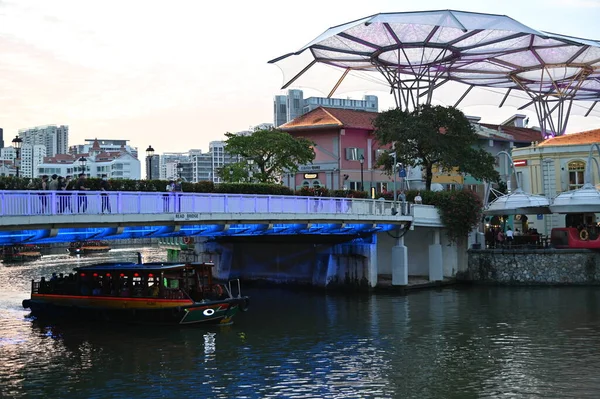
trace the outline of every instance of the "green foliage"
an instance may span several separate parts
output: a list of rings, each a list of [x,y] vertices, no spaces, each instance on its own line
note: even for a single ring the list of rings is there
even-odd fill
[[[227,193],[250,194],[279,195],[292,195],[293,191],[289,188],[285,186],[273,184],[251,183],[222,183],[215,186],[214,192],[219,193]]]
[[[441,220],[447,230],[447,235],[450,241],[453,242],[460,238],[465,238],[474,227],[480,222],[483,205],[482,201],[478,195],[474,192],[469,190],[458,191],[422,192],[423,203],[437,206]]]
[[[426,189],[430,191],[433,174],[432,172],[434,165],[449,170],[457,167],[460,173],[467,173],[478,179],[484,179],[496,182],[499,178],[498,174],[494,169],[494,157],[483,149],[477,148],[478,137],[469,121],[461,111],[453,107],[424,105],[411,112],[396,108],[380,113],[374,121],[377,139],[381,145],[390,144],[396,155],[397,161],[405,165],[420,166],[425,175]],[[388,154],[381,157],[378,162],[389,174],[393,167],[393,158]]]
[[[314,143],[304,138],[295,138],[285,132],[275,129],[260,129],[247,136],[230,133],[225,133],[226,139],[225,151],[232,155],[237,155],[244,159],[231,166],[222,168],[220,175],[226,182],[241,181],[257,181],[261,183],[276,183],[278,178],[285,173],[294,173],[298,170],[298,166],[310,163],[314,160],[315,154],[312,147]],[[248,161],[254,162],[249,166]]]

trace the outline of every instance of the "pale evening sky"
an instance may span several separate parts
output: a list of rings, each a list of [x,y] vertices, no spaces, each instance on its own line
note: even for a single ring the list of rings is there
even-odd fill
[[[600,0],[431,0],[420,2],[365,0],[361,1],[291,1],[109,0],[0,0],[0,127],[4,128],[5,145],[9,145],[18,129],[49,124],[66,124],[70,126],[70,144],[78,144],[88,137],[128,139],[143,152],[150,143],[160,153],[198,148],[207,151],[209,141],[223,139],[225,131],[235,132],[273,119],[273,96],[279,93],[283,78],[279,69],[266,61],[302,47],[329,27],[377,13],[442,9],[505,14],[535,29],[600,40]],[[515,113],[516,109],[499,111],[494,107],[468,107],[462,111],[470,115],[479,115],[489,122],[498,122]],[[600,127],[599,119],[573,117],[569,126],[570,132]],[[387,109],[393,104],[384,92],[372,92],[380,97],[380,108]]]

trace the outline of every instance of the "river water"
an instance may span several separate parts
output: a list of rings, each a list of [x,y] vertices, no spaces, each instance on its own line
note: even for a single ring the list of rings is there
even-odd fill
[[[113,250],[108,254],[87,258],[77,258],[62,254],[45,256],[39,261],[16,266],[0,265],[0,398],[539,398],[600,398],[600,289],[583,287],[538,288],[472,287],[414,292],[406,296],[385,294],[369,295],[328,294],[284,289],[245,289],[252,298],[250,311],[236,315],[234,325],[222,327],[156,327],[86,323],[43,324],[30,318],[20,302],[29,295],[30,279],[57,272],[69,273],[76,265],[114,260],[136,260],[136,251],[141,250],[147,260],[166,260],[165,251],[155,248]]]

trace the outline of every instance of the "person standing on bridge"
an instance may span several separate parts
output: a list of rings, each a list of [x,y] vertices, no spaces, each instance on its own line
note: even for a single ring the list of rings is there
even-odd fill
[[[44,192],[50,190],[49,189],[48,177],[47,175],[43,175],[41,179],[41,182],[38,190],[45,191],[41,193],[38,194],[40,201],[40,205],[41,209],[40,213],[45,214],[47,209],[48,201],[48,193]]]
[[[102,200],[102,213],[106,212],[111,213],[111,209],[109,199],[109,197],[107,193],[110,189],[110,183],[108,182],[107,175],[102,175],[102,179],[100,183],[100,189],[103,193],[101,194]]]
[[[173,193],[174,184],[175,184],[173,180],[170,180],[166,186],[165,188],[166,194],[163,194],[163,212],[169,212],[170,210],[170,198]]]
[[[83,193],[78,193],[78,213],[85,213],[87,209],[88,200],[87,198],[87,194]],[[86,186],[86,177],[85,173],[80,173],[78,179],[75,184],[74,189],[77,191],[87,191],[91,190]]]
[[[181,211],[181,193],[183,192],[182,187],[182,179],[178,178],[173,186],[173,191],[175,198],[175,211],[176,213]]]

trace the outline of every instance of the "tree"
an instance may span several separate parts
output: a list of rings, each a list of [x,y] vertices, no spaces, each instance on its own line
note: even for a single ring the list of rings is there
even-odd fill
[[[410,112],[399,109],[393,109],[381,113],[374,121],[376,137],[380,144],[391,144],[393,149],[389,154],[395,153],[397,161],[406,165],[420,166],[425,175],[426,189],[431,190],[432,172],[434,166],[440,167],[446,170],[457,168],[459,173],[467,173],[477,179],[483,179],[496,182],[500,177],[494,168],[494,157],[483,149],[477,147],[478,137],[470,122],[461,111],[453,107],[424,105]],[[392,168],[393,162],[391,156],[386,156],[379,161],[389,172]]]
[[[295,173],[298,169],[298,165],[310,163],[315,159],[315,153],[312,147],[314,143],[304,138],[296,138],[285,132],[275,129],[259,129],[248,135],[238,135],[231,133],[226,133],[225,151],[232,155],[238,155],[243,159],[235,165],[222,169],[221,173],[223,178],[228,180],[229,170],[236,171],[240,168],[249,169],[248,161],[253,162],[252,169],[248,174],[252,181],[262,183],[272,183],[277,182],[280,176],[285,173]]]

